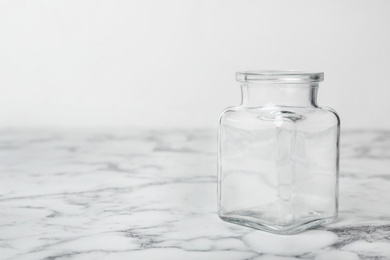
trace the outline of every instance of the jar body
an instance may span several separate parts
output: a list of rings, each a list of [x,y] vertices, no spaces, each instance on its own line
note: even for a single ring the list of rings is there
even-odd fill
[[[221,115],[219,124],[218,145],[218,214],[223,220],[278,234],[294,234],[312,227],[332,222],[337,216],[338,208],[338,172],[339,150],[339,132],[340,122],[336,113],[331,109],[314,106],[289,106],[269,104],[256,107],[247,107],[243,105],[226,109]]]

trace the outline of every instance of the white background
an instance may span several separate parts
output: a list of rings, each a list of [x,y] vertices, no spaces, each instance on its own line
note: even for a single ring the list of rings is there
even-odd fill
[[[240,99],[239,85],[235,82],[234,73],[240,70],[274,69],[315,70],[325,72],[325,81],[320,85],[319,104],[332,107],[340,113],[343,128],[390,129],[390,82],[390,1],[371,0],[281,1],[276,0],[230,1],[225,0],[211,1],[188,0],[140,1],[73,1],[52,0],[48,1],[0,1],[0,127],[46,127],[122,126],[192,128],[215,127],[221,110],[228,106],[238,104]]]

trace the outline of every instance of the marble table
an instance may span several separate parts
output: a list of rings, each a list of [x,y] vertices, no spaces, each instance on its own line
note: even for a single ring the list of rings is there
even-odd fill
[[[0,136],[0,259],[212,259],[287,259],[390,259],[390,131],[342,131],[340,194],[340,215],[337,222],[328,226],[289,236],[275,235],[220,221],[216,213],[216,132],[211,130],[81,129],[77,130],[39,129],[2,129]]]

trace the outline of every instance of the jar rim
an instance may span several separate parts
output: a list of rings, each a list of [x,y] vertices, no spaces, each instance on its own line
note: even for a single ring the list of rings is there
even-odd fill
[[[324,80],[324,73],[322,72],[297,71],[288,70],[261,70],[257,71],[246,71],[236,72],[236,80],[243,83],[292,83],[294,84],[301,83],[320,82]]]

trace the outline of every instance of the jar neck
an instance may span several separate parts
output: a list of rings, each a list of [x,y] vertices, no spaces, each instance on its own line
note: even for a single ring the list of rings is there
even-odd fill
[[[317,99],[318,83],[291,84],[259,83],[246,83],[241,85],[242,95],[242,101],[241,106],[248,107],[279,106],[309,107],[317,107]]]

